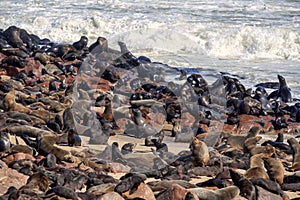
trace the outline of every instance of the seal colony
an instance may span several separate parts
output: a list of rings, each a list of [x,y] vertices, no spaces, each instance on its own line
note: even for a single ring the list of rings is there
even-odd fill
[[[0,31],[0,139],[1,165],[0,174],[10,169],[18,177],[24,177],[23,182],[18,178],[12,182],[9,178],[1,178],[0,199],[181,199],[269,199],[299,199],[300,161],[300,148],[299,139],[300,111],[299,100],[294,99],[284,77],[278,75],[278,84],[260,83],[253,89],[248,89],[233,75],[214,72],[218,79],[210,86],[198,70],[177,69],[161,63],[153,62],[146,56],[135,57],[127,48],[124,43],[119,42],[120,50],[110,49],[105,37],[99,37],[92,45],[88,46],[88,38],[83,36],[72,44],[60,44],[39,37],[15,26]],[[176,141],[188,147],[177,153],[171,150]],[[110,139],[119,136],[127,137],[124,145]],[[103,151],[96,151],[88,145],[106,145]],[[266,89],[271,87],[274,91],[269,94]],[[83,137],[89,138],[88,144],[84,143]],[[172,81],[166,81],[167,76],[173,77]],[[137,151],[138,147],[143,147],[143,151]],[[141,143],[133,143],[137,138]],[[117,174],[123,175],[116,179]],[[200,178],[206,177],[205,181]]]

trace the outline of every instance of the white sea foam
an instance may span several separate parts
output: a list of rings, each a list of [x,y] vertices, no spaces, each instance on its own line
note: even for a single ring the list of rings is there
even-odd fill
[[[252,1],[242,0],[237,1],[229,0],[191,0],[183,2],[178,0],[170,1],[164,0],[160,1],[154,0],[139,1],[135,0],[90,0],[86,1],[74,0],[29,0],[25,1],[17,0],[13,2],[8,0],[1,0],[0,17],[0,28],[4,29],[11,25],[15,25],[25,29],[43,38],[46,37],[56,42],[71,43],[78,40],[83,35],[88,36],[90,45],[100,36],[105,36],[108,40],[111,47],[118,48],[117,41],[124,41],[130,49],[137,55],[148,55],[153,60],[164,62],[179,67],[198,67],[239,74],[245,77],[248,85],[262,81],[277,81],[277,72],[284,75],[293,89],[299,91],[299,74],[298,69],[300,57],[300,5],[297,1],[272,0],[256,0]]]

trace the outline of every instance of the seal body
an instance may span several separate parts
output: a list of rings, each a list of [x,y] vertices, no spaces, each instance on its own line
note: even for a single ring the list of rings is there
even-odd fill
[[[210,158],[208,148],[206,144],[202,141],[194,137],[190,148],[191,148],[192,154],[194,158],[195,162],[195,164],[201,166],[205,166]]]
[[[0,152],[5,152],[9,150],[10,148],[11,143],[10,142],[8,135],[8,133],[6,132],[0,132]]]
[[[81,139],[79,135],[73,130],[75,129],[70,129],[68,133],[68,145],[71,146],[81,146]]]

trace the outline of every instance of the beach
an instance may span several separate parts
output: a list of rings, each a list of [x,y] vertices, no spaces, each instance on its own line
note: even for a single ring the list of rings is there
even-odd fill
[[[300,33],[298,12],[300,8],[296,1],[245,1],[231,2],[215,1],[161,2],[111,1],[64,2],[56,1],[12,1],[4,0],[0,9],[0,179],[0,199],[145,199],[150,200],[159,199],[299,199],[300,146],[299,142],[300,120],[299,43]]]

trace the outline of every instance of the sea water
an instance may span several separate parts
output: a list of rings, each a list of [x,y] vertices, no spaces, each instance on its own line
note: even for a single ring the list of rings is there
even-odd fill
[[[83,35],[88,36],[90,45],[96,41],[97,37],[102,36],[108,39],[110,47],[118,49],[117,41],[124,41],[135,56],[144,55],[150,57],[152,61],[162,62],[174,67],[183,68],[197,68],[211,84],[221,72],[239,76],[242,83],[251,88],[257,83],[269,81],[277,81],[277,74],[284,75],[294,96],[300,99],[300,0],[185,0],[175,0],[171,1],[163,0],[63,0],[0,0],[0,28],[5,29],[11,25],[15,25],[43,38],[48,38],[55,42],[72,43],[78,40]]]

